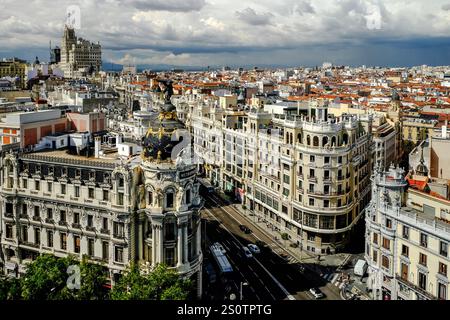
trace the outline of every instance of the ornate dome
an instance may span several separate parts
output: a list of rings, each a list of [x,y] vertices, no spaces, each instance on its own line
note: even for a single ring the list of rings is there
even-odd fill
[[[165,95],[165,99],[164,103],[160,105],[160,109],[159,113],[155,113],[150,120],[150,127],[143,139],[142,143],[143,147],[142,158],[148,161],[162,161],[171,160],[173,148],[183,140],[179,131],[185,129],[185,125],[178,120],[176,112],[176,108],[170,101],[171,92],[170,89],[170,83],[165,83],[165,88],[168,88]]]
[[[422,176],[428,176],[428,169],[426,165],[425,166],[424,156],[423,151],[424,153],[423,146],[421,152],[421,157],[420,162],[416,169],[416,174]]]

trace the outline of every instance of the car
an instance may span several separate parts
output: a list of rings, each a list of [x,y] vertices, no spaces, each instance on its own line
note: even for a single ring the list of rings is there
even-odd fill
[[[248,247],[252,253],[257,254],[259,254],[261,252],[258,246],[254,244],[249,244]]]
[[[247,247],[243,247],[243,251],[246,258],[252,258],[253,256],[251,252]]]
[[[219,242],[215,242],[217,243],[214,243],[214,246],[221,251],[222,254],[226,254],[226,251],[224,247]]]
[[[324,295],[320,289],[316,288],[312,288],[308,291],[314,296],[315,299],[320,299],[324,297]]]
[[[247,234],[251,233],[251,231],[248,227],[244,225],[240,225],[239,227],[241,231],[242,231]]]

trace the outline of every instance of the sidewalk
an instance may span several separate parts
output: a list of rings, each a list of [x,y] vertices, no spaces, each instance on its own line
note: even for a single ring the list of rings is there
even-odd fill
[[[290,245],[295,243],[289,240],[281,240],[281,233],[267,226],[268,225],[249,210],[243,210],[241,205],[234,204],[230,204],[235,210],[237,212],[252,225],[257,228],[262,232],[270,236],[279,247],[294,258],[301,263],[306,263],[308,267],[313,266],[313,271],[319,273],[321,272],[320,267],[334,267],[339,268],[347,262],[351,256],[351,254],[342,253],[331,255],[320,255],[320,261],[317,260],[317,256],[299,248],[292,248]]]

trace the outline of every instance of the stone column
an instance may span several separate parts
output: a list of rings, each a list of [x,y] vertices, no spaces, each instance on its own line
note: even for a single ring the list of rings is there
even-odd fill
[[[187,223],[184,223],[183,228],[183,240],[184,258],[183,262],[186,263],[188,263],[188,236]]]
[[[164,245],[163,230],[163,226],[161,223],[158,227],[159,233],[159,263],[163,263],[164,261]]]
[[[153,268],[156,264],[157,260],[156,254],[157,234],[157,230],[156,226],[152,223],[151,228],[152,226],[152,256],[151,258]]]
[[[201,253],[201,220],[199,220],[199,224],[197,229],[196,240],[196,250],[198,255],[202,254]]]
[[[181,266],[183,263],[183,245],[182,230],[183,232],[182,226],[181,224],[177,224],[177,268],[181,267]]]

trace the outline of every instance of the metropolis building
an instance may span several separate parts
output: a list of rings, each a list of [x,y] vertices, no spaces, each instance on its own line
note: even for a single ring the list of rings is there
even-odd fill
[[[167,98],[160,106],[160,112],[153,115],[151,126],[143,140],[141,154],[123,157],[113,152],[103,152],[106,148],[99,137],[95,137],[95,156],[89,156],[78,153],[70,148],[58,148],[59,144],[45,150],[28,152],[8,151],[1,157],[0,216],[0,256],[4,273],[20,277],[26,270],[26,265],[44,252],[61,257],[74,256],[80,259],[85,255],[90,261],[108,267],[112,284],[131,263],[137,263],[145,273],[161,262],[195,281],[198,297],[202,292],[201,275],[203,257],[201,247],[200,209],[203,203],[199,195],[199,184],[197,180],[197,167],[184,157],[184,152],[172,155],[179,143],[172,136],[178,136],[183,126],[177,119],[174,107]]]

